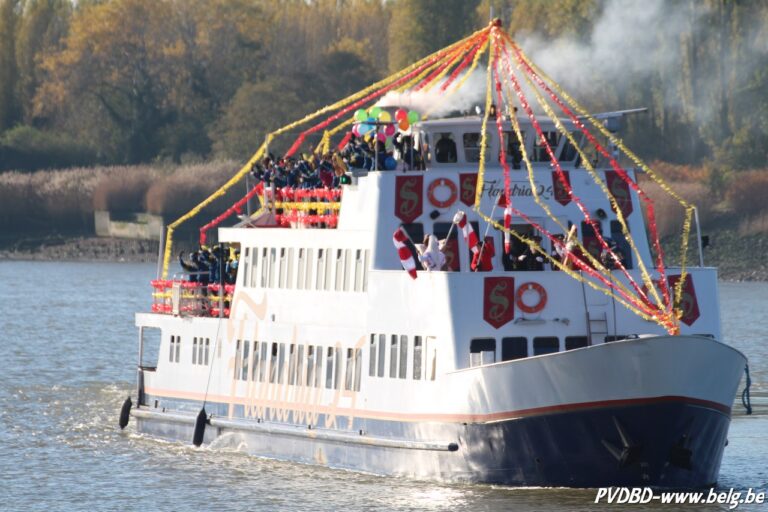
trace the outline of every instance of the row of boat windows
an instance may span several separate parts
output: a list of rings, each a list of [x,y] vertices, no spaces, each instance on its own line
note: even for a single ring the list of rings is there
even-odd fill
[[[542,337],[534,337],[529,345],[529,339],[525,337],[505,337],[501,338],[500,353],[497,349],[497,340],[491,337],[483,338],[475,338],[470,341],[470,367],[492,364],[498,361],[506,361],[546,354],[586,347],[589,343],[587,336],[566,336],[562,342],[557,336],[544,336]],[[623,339],[627,336],[617,337],[612,338]],[[614,341],[608,339],[605,341]]]
[[[192,354],[192,365],[208,365],[210,358],[210,338],[194,337],[193,339]],[[181,336],[177,335],[171,335],[169,349],[169,362],[176,363],[180,362],[181,344]]]
[[[354,292],[366,292],[368,283],[368,269],[370,258],[370,250],[352,249],[263,247],[265,248],[245,248],[241,264],[244,277],[243,282],[246,287]]]
[[[525,337],[505,337],[501,338],[500,353],[497,349],[497,340],[491,337],[471,339],[470,344],[470,367],[492,364],[498,361],[506,361],[586,347],[590,344],[587,336],[567,336],[562,340],[555,336],[544,336],[542,337],[535,337],[531,340]],[[636,334],[626,334],[624,335],[607,335],[602,339],[606,343],[622,340],[639,338]],[[715,338],[710,334],[701,334],[700,336]]]
[[[542,136],[546,139],[559,161],[573,161],[578,154],[573,145],[565,138],[563,148],[559,148],[562,137],[559,131],[544,131],[541,137],[534,133],[534,137],[526,137],[526,132],[521,132],[521,138],[527,149],[528,158],[533,162],[549,162],[551,159],[542,140]],[[462,160],[457,151],[456,136],[453,132],[439,132],[431,134],[435,140],[435,159],[437,163],[455,163]],[[479,162],[481,149],[481,132],[476,132],[460,133],[464,156],[463,161],[468,162]],[[503,140],[507,161],[513,164],[514,168],[519,168],[522,158],[521,144],[514,132],[503,131]],[[487,142],[485,158],[485,162],[495,162],[499,160],[490,157],[498,151],[497,134],[489,132]],[[577,142],[583,135],[575,130],[572,135]],[[430,138],[422,133],[422,137],[428,143]],[[429,152],[426,160],[431,161]]]
[[[369,377],[384,377],[404,379],[408,378],[409,362],[411,370],[410,375],[413,380],[434,380],[436,360],[434,353],[431,362],[426,361],[424,345],[422,336],[413,336],[413,342],[411,346],[408,335],[401,335],[371,334],[369,346]]]
[[[362,364],[362,349],[330,347],[309,345],[243,340],[237,339],[236,344],[236,362],[234,372],[234,378],[241,381],[262,382],[331,389],[343,389],[349,391],[360,391]]]

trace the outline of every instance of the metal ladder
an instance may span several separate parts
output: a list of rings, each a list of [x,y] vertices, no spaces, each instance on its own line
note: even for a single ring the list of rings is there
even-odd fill
[[[609,334],[607,313],[604,311],[595,315],[591,314],[588,308],[586,311],[586,317],[587,333],[590,346],[595,344],[595,338],[600,341],[604,341],[605,337]]]
[[[590,306],[587,297],[587,293],[586,286],[582,278],[581,283],[585,312],[588,343],[591,347],[598,340],[601,342],[605,341],[605,336],[609,335],[608,322],[608,312],[604,309],[599,312],[590,312]],[[613,308],[614,320],[615,318],[615,300],[611,297]],[[602,308],[604,306],[596,306]]]

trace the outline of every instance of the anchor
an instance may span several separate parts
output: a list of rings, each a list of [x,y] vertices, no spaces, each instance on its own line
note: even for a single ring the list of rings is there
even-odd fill
[[[617,447],[612,443],[602,438],[602,443],[605,447],[617,460],[620,468],[625,468],[634,464],[638,459],[642,451],[642,445],[635,444],[617,418],[612,416],[614,425],[619,434],[622,445],[621,449]]]

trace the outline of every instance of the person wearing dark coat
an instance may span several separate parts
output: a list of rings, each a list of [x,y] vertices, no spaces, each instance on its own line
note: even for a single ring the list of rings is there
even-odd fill
[[[217,245],[211,251],[209,260],[210,264],[210,283],[219,283],[222,276],[221,273],[221,262],[224,257],[223,251],[223,247],[221,245]]]
[[[201,249],[199,252],[197,262],[199,271],[198,278],[199,282],[204,285],[208,285],[210,281],[211,264],[210,263],[210,253],[205,249]]]
[[[530,245],[526,245],[526,247],[522,254],[518,256],[519,270],[527,270],[538,271],[543,270],[544,257]],[[533,240],[537,246],[540,246],[541,240],[541,236],[534,236]]]
[[[239,263],[239,259],[229,259],[226,264],[225,271],[225,278],[224,280],[226,284],[236,284],[237,272]],[[237,252],[236,255],[237,258]]]
[[[185,262],[183,258],[183,250],[179,254],[179,263],[183,270],[189,273],[189,282],[197,282],[199,269],[197,258],[197,254],[194,252],[189,253],[189,262]]]

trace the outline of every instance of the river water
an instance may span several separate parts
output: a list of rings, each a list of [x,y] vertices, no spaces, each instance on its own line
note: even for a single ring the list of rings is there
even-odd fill
[[[147,264],[33,262],[0,262],[0,334],[0,510],[27,511],[168,511],[209,509],[218,511],[305,510],[373,510],[572,511],[610,508],[594,504],[595,490],[541,489],[514,489],[480,485],[453,485],[368,475],[261,459],[238,452],[236,447],[223,443],[197,450],[187,444],[162,442],[136,434],[131,425],[122,433],[117,426],[119,407],[134,385],[137,336],[133,323],[134,312],[148,309],[151,291],[148,282],[154,275],[155,266]],[[768,492],[768,283],[720,283],[725,339],[750,358],[754,415],[744,416],[742,405],[736,405],[718,487]],[[768,510],[768,506],[741,506],[737,510]],[[705,510],[728,510],[726,505],[713,505]],[[647,505],[648,510],[664,510],[664,505]]]

